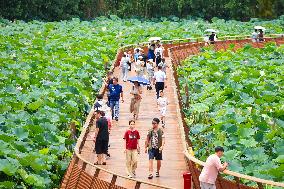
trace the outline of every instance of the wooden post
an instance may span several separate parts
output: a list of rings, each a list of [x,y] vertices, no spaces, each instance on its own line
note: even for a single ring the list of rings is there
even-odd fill
[[[263,184],[259,182],[257,182],[258,188],[260,189],[264,189]]]
[[[98,176],[100,171],[100,169],[96,168],[96,171],[92,178],[91,184],[90,187],[91,189],[93,187],[94,181]]]
[[[135,189],[139,189],[141,184],[141,182],[137,181],[135,187]]]
[[[234,180],[236,181],[237,189],[240,189],[240,181],[239,177],[236,177],[235,175]]]
[[[110,189],[111,189],[115,186],[116,178],[117,180],[117,175],[113,175],[109,188]]]

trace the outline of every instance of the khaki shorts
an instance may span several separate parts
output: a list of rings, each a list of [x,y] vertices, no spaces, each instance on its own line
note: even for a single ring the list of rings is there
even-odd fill
[[[211,184],[203,182],[200,182],[200,185],[201,189],[216,189],[216,185],[215,184]]]

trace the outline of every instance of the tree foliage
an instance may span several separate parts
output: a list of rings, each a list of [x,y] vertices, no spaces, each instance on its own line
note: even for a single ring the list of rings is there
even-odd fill
[[[184,17],[191,16],[209,19],[216,17],[227,19],[248,20],[252,17],[269,18],[274,18],[284,14],[284,0],[220,0],[216,1],[208,0],[178,0],[174,1],[168,0],[142,0],[138,1],[120,0],[61,0],[30,0],[26,1],[22,0],[3,0],[0,9],[0,16],[10,19],[29,19],[58,20],[69,19],[73,17],[79,17],[85,19],[89,19],[103,15],[115,14],[121,17],[141,17],[145,18],[160,17],[167,17],[172,15],[180,17]]]

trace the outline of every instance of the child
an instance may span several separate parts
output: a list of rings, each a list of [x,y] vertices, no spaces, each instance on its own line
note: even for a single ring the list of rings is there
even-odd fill
[[[162,71],[166,74],[166,68],[168,68],[168,67],[164,58],[162,58],[161,61],[158,66],[161,66],[162,67]]]
[[[163,129],[165,126],[165,119],[166,111],[166,107],[168,104],[168,102],[167,97],[164,97],[164,93],[163,90],[160,90],[159,92],[160,96],[157,101],[158,106],[161,114],[161,120]]]
[[[139,142],[140,136],[139,132],[135,129],[135,122],[134,120],[130,120],[129,123],[129,129],[125,132],[124,136],[125,144],[126,162],[128,177],[131,178],[136,176],[135,169],[136,171],[137,165],[137,152],[138,154],[140,153],[140,149]]]

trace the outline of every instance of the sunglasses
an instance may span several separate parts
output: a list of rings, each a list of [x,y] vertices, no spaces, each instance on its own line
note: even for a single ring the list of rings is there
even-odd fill
[[[153,126],[154,125],[158,124],[156,122],[152,122]]]

